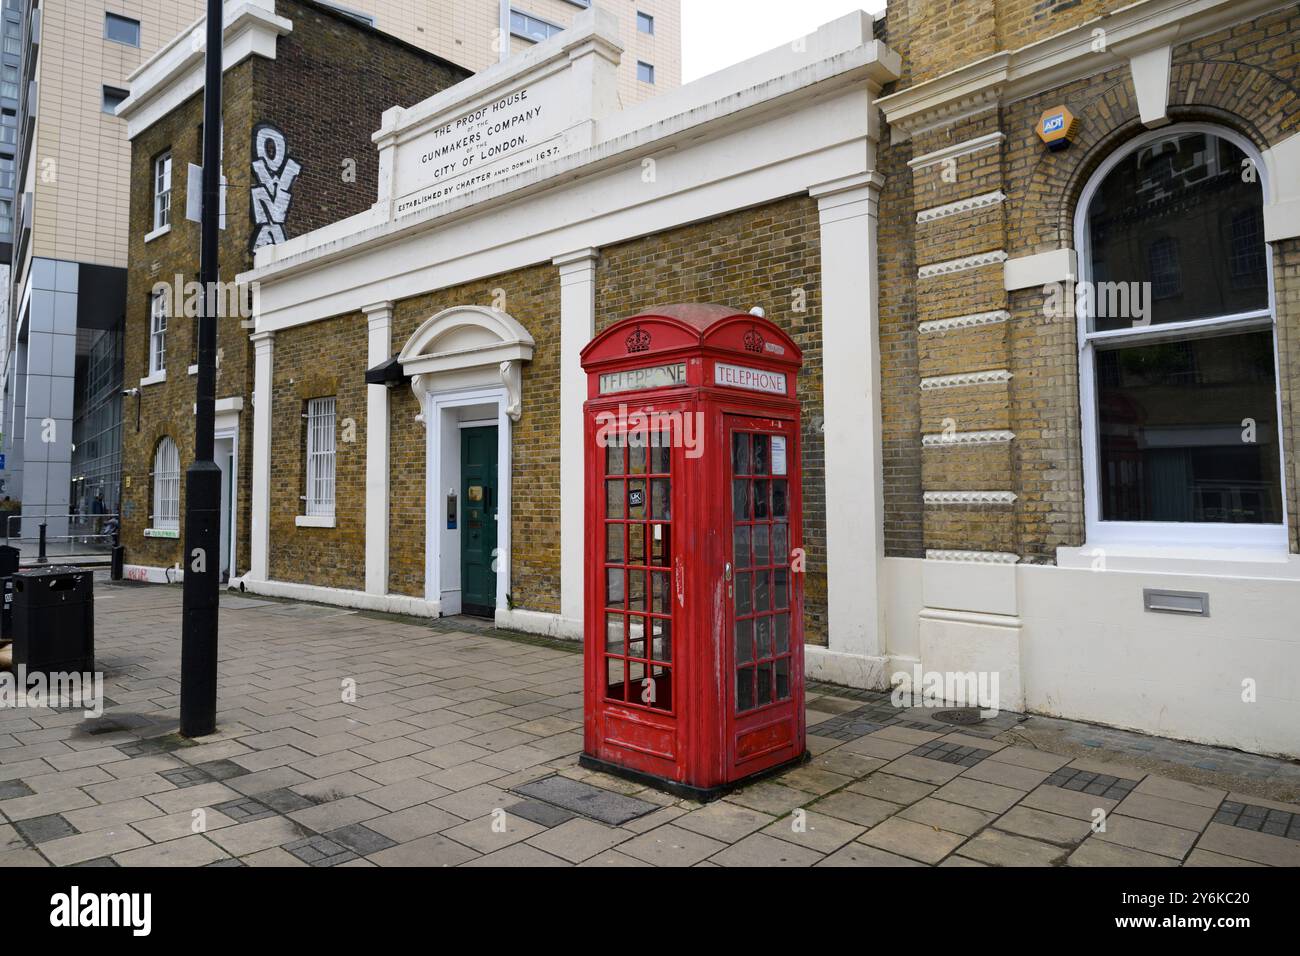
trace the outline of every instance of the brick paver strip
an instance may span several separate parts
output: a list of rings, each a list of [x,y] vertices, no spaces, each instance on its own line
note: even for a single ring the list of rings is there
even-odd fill
[[[322,835],[317,835],[284,845],[284,850],[311,866],[330,867],[358,858],[352,850]]]
[[[1063,767],[1050,775],[1042,782],[1047,785],[1117,800],[1122,799],[1138,786],[1139,781],[1085,771],[1070,767]]]
[[[993,751],[936,740],[920,745],[909,753],[913,755],[965,767],[971,767],[992,755]]]
[[[33,795],[34,791],[20,780],[11,780],[7,781],[0,781],[0,801]]]
[[[617,826],[659,809],[657,805],[635,798],[622,795],[562,776],[554,775],[515,788],[514,792],[541,800],[607,824]]]

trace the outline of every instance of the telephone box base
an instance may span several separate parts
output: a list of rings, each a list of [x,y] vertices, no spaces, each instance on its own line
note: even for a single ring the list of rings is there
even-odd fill
[[[609,774],[623,779],[653,787],[678,797],[704,803],[718,799],[742,787],[772,776],[810,761],[811,753],[805,749],[803,754],[790,760],[732,782],[706,788],[702,788],[624,767],[583,753],[579,758],[579,765],[584,768]]]

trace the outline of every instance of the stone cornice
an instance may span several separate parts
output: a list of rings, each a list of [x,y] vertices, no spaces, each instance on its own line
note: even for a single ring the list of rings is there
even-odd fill
[[[896,142],[959,115],[1022,99],[1127,63],[1129,58],[1153,46],[1170,42],[1184,43],[1234,23],[1246,21],[1262,13],[1291,5],[1281,0],[1142,0],[1092,19],[1060,33],[1012,51],[1002,51],[879,100]],[[1105,47],[1097,50],[1098,29]]]

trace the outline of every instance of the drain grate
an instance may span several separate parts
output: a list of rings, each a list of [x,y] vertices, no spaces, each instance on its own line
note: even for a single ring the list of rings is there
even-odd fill
[[[931,715],[933,720],[943,723],[961,726],[973,726],[983,723],[985,718],[981,717],[979,710],[974,708],[965,708],[937,712]]]

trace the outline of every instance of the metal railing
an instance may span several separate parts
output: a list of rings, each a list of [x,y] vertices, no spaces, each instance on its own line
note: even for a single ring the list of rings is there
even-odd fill
[[[21,551],[35,545],[37,563],[48,563],[51,543],[63,543],[62,556],[93,554],[110,555],[120,544],[120,530],[121,516],[117,514],[92,514],[70,513],[28,514],[15,513],[4,516],[4,544],[11,547],[16,540]],[[22,522],[40,521],[35,537],[24,537]],[[67,528],[67,534],[49,534],[49,527],[52,522],[57,529]],[[15,535],[14,521],[19,522]]]

